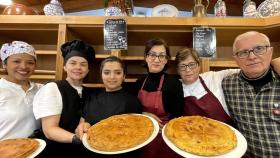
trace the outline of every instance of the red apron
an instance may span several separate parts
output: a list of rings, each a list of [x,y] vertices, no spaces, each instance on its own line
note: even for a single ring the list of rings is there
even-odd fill
[[[138,94],[138,98],[142,104],[143,106],[143,111],[146,112],[152,113],[159,117],[163,123],[164,124],[168,122],[169,118],[167,113],[165,113],[163,105],[162,96],[162,91],[161,91],[163,83],[164,77],[162,74],[159,86],[157,90],[158,91],[150,92],[143,90],[143,88],[147,79],[148,78],[145,79],[141,88]],[[161,135],[161,133],[159,133],[155,139],[149,144],[142,148],[140,152],[141,158],[181,158],[181,156],[180,156],[170,149],[165,143]]]
[[[233,120],[229,117],[229,116],[224,110],[221,104],[214,94],[211,92],[205,84],[202,78],[200,77],[199,76],[200,81],[207,92],[202,98],[198,99],[194,96],[189,96],[184,98],[184,104],[185,102],[184,110],[184,114],[185,116],[189,116],[196,115],[203,116],[217,120],[234,126]]]

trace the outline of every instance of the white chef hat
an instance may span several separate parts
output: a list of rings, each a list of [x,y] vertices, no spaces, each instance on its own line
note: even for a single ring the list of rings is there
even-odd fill
[[[32,46],[25,42],[21,41],[14,41],[11,43],[7,43],[3,44],[0,51],[1,59],[2,61],[6,61],[4,60],[6,59],[10,56],[16,54],[20,54],[24,53],[28,54],[32,56],[36,59],[37,59],[36,55],[35,50]]]

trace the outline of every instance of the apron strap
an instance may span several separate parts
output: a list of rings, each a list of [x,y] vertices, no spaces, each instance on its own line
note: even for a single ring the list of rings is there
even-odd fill
[[[164,73],[161,77],[158,89],[156,90],[159,91],[163,88],[162,87],[164,79]],[[145,84],[148,77],[149,76],[147,76],[144,81],[141,87],[141,89],[142,91]]]
[[[148,77],[149,76],[147,76],[144,81],[141,87],[141,89],[142,91],[145,84]]]
[[[200,75],[199,78],[204,88],[207,92],[208,93],[210,93],[210,91],[206,85],[204,81],[201,77]],[[212,92],[211,91],[211,93],[212,93]]]
[[[157,90],[160,91],[161,91],[163,85],[164,77],[164,73],[161,77],[159,86]]]

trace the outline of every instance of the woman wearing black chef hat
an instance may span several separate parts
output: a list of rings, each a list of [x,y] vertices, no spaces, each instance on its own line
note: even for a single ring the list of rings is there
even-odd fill
[[[73,41],[64,43],[61,47],[61,51],[64,59],[64,70],[67,74],[66,79],[49,83],[42,87],[35,96],[33,104],[34,105],[33,110],[36,119],[41,119],[43,133],[47,141],[47,146],[43,154],[43,157],[57,157],[69,155],[71,157],[85,157],[86,152],[87,152],[81,144],[81,140],[74,133],[80,119],[81,115],[82,103],[84,91],[85,90],[81,85],[89,70],[89,64],[92,64],[95,59],[95,52],[92,46],[80,40],[73,40]]]

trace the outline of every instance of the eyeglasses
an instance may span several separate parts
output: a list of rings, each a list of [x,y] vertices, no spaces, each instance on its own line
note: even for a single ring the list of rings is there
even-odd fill
[[[165,58],[166,60],[168,56],[165,54],[161,54],[157,55],[156,53],[150,53],[152,52],[148,53],[147,55],[150,59],[155,60],[157,58],[161,61],[165,60]]]
[[[252,52],[254,55],[259,56],[267,52],[267,48],[271,46],[257,46],[252,49],[248,50],[244,50],[236,52],[237,53],[233,54],[239,58],[245,58],[249,57],[250,53]]]
[[[190,62],[190,63],[186,65],[187,64],[179,64],[178,66],[178,70],[181,71],[186,71],[187,70],[187,66],[190,70],[196,69],[194,68],[197,68],[198,64],[197,62]]]

